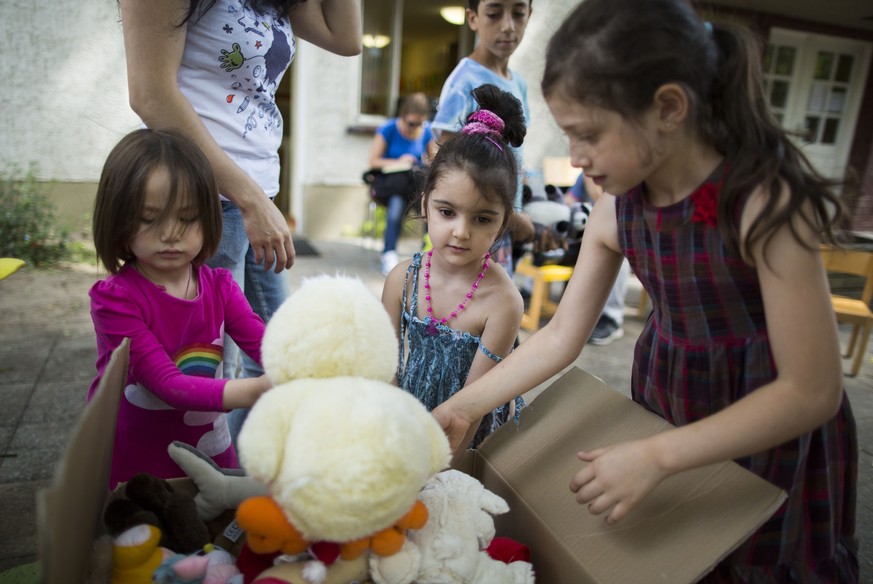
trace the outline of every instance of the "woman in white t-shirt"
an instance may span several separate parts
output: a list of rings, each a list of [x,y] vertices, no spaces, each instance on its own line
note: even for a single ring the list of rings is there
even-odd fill
[[[176,128],[193,138],[213,166],[222,201],[224,228],[218,252],[208,262],[210,266],[229,268],[257,313],[266,321],[289,294],[288,278],[282,271],[291,267],[296,254],[286,218],[271,201],[278,194],[280,165],[278,150],[282,136],[282,118],[274,95],[296,52],[296,36],[340,55],[355,55],[361,51],[361,21],[360,0],[124,0],[119,0],[127,63],[130,105],[148,128]],[[225,342],[225,377],[250,377],[261,373],[257,364],[245,355],[239,365],[237,347]],[[245,414],[231,417],[231,430],[234,436]]]

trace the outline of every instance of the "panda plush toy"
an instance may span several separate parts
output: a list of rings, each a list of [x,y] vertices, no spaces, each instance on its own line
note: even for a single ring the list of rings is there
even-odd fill
[[[538,240],[543,230],[549,230],[554,240],[561,244],[554,250],[534,253],[534,265],[558,264],[574,266],[578,255],[582,237],[593,205],[589,202],[575,202],[569,205],[564,202],[564,193],[560,188],[549,185],[545,186],[545,197],[534,196],[528,187],[524,186],[524,210],[530,217],[535,226]]]

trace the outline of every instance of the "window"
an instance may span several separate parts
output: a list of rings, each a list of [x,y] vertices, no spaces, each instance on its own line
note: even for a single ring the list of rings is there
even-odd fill
[[[773,114],[780,122],[784,122],[784,116],[793,79],[796,56],[796,49],[791,46],[781,46],[770,42],[766,48],[763,61],[764,85],[764,93]]]
[[[812,84],[807,98],[806,113],[808,141],[831,145],[836,143],[845,108],[854,58],[849,54],[839,54],[831,51],[819,50],[816,55]]]
[[[396,115],[396,106],[400,98],[409,93],[420,91],[428,95],[435,110],[443,83],[459,60],[472,51],[474,35],[465,24],[454,25],[440,17],[440,9],[447,6],[466,7],[466,0],[447,1],[427,0],[363,0],[363,52],[361,62],[360,112],[362,118],[384,118]]]

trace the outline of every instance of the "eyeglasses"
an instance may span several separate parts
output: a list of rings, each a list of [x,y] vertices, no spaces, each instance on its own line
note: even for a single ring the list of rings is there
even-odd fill
[[[404,120],[404,122],[408,127],[413,128],[417,128],[421,126],[422,126],[423,122],[421,121],[416,121]]]

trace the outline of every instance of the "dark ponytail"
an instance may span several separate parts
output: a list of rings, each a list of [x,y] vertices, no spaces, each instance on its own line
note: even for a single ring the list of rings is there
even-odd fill
[[[497,86],[490,84],[484,84],[473,90],[472,94],[479,106],[479,110],[490,110],[503,120],[504,128],[502,135],[504,141],[516,148],[522,145],[526,134],[525,119],[521,102],[511,93],[501,90]]]

